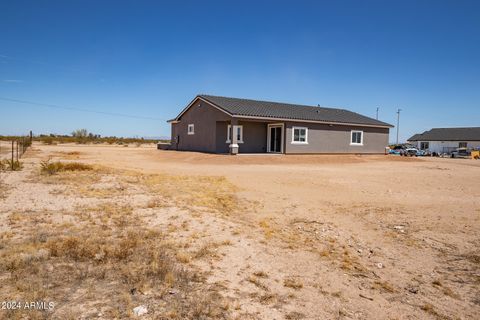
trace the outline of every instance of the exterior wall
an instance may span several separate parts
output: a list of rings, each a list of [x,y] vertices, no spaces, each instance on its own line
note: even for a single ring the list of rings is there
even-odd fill
[[[224,122],[218,121],[220,122],[216,122],[216,153],[228,153],[230,152],[229,147],[229,143],[226,142],[227,138],[227,132],[228,124],[231,122],[222,121]],[[241,146],[240,144],[239,152],[241,152]]]
[[[324,124],[295,122],[285,122],[286,131],[285,136],[285,153],[384,153],[386,145],[388,147],[389,128],[381,128]],[[308,127],[308,144],[292,144],[292,135],[293,133],[292,126],[304,127]],[[351,145],[351,130],[363,131],[363,145]]]
[[[266,152],[267,134],[267,124],[262,122],[239,121],[238,125],[243,126],[243,143],[239,143],[239,153],[262,153]],[[216,124],[216,153],[229,153],[229,143],[227,143],[227,129],[230,122],[226,122],[218,121]]]
[[[243,143],[238,145],[240,146],[239,151],[241,153],[265,153],[267,150],[267,124],[260,122],[244,122],[240,121],[238,125],[243,125]]]
[[[178,123],[172,123],[172,149],[177,150],[181,150],[207,152],[217,152],[216,125],[218,121],[225,121],[230,120],[231,117],[208,104],[198,99],[181,117]],[[194,134],[189,136],[188,131],[188,124],[194,124]]]
[[[420,148],[420,143],[423,142],[429,142],[429,146],[428,151],[432,152],[441,153],[448,153],[455,150],[459,147],[459,142],[463,141],[418,141],[416,143],[417,148]],[[467,142],[467,148],[469,149],[473,149],[480,148],[480,141],[464,141],[463,142]]]

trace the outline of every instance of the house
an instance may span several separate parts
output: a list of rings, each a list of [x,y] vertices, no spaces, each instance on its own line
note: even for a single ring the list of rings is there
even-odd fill
[[[449,153],[459,148],[475,149],[480,148],[480,127],[464,127],[462,128],[434,128],[428,131],[426,131],[420,134],[416,134],[409,138],[407,141],[422,150],[426,150],[430,152],[443,153]]]
[[[295,154],[328,153],[384,153],[385,148],[388,144],[389,130],[393,125],[343,109],[309,106],[206,95],[198,95],[173,119],[168,121],[171,125],[171,133],[172,139],[169,149],[207,152],[214,153],[272,153]]]

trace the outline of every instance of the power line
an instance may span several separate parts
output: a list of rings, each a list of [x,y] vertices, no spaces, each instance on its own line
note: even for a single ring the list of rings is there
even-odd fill
[[[67,106],[63,106],[59,105],[42,103],[30,101],[0,97],[0,100],[12,102],[32,105],[53,108],[67,110],[85,112],[100,114],[106,115],[123,117],[130,118],[142,119],[160,121],[167,121],[164,119],[133,115],[118,113],[94,110],[75,107]]]

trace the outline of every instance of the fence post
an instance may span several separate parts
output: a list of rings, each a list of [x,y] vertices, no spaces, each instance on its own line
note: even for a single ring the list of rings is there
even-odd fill
[[[14,140],[12,140],[11,160],[11,169],[13,172],[14,160]]]
[[[19,144],[17,139],[16,144],[16,160],[18,163],[19,157]]]

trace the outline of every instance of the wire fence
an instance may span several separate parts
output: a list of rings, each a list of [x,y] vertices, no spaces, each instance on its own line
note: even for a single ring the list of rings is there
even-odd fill
[[[25,136],[10,137],[6,140],[0,141],[0,155],[1,167],[5,169],[15,170],[20,167],[19,161],[27,150],[32,144],[33,136],[31,131],[30,134]]]

